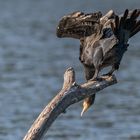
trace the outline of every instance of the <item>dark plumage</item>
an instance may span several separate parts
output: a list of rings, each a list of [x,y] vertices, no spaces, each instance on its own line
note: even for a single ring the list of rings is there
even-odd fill
[[[74,20],[72,16],[73,22],[72,26],[68,26],[69,22],[67,22],[66,18],[69,17],[68,19],[71,20],[70,15],[65,17],[65,19],[63,17],[60,23],[61,23],[62,26],[62,21],[64,22],[65,21],[65,25],[68,25],[63,27],[58,26],[57,34],[59,34],[59,37],[71,37],[80,39],[80,56],[79,58],[84,67],[85,72],[86,80],[97,80],[99,71],[105,67],[112,66],[112,69],[105,75],[111,75],[114,71],[119,69],[119,66],[125,51],[127,50],[128,44],[128,40],[138,32],[140,31],[140,20],[138,20],[138,18],[140,14],[140,10],[135,10],[131,11],[125,10],[124,15],[119,17],[116,13],[115,15],[113,11],[109,11],[104,17],[99,16],[99,13],[96,13],[97,17],[93,16],[95,17],[89,16],[91,19],[88,18],[88,23],[85,19],[87,18],[87,14],[84,16],[83,12],[80,16],[82,15],[82,19],[78,20],[77,16]],[[84,100],[82,113],[88,109],[94,102],[95,97],[95,93],[94,95]],[[65,31],[63,33],[63,29],[64,27]],[[81,33],[76,33],[79,31]],[[91,22],[89,21],[94,21],[95,22]],[[61,33],[59,32],[61,29]]]

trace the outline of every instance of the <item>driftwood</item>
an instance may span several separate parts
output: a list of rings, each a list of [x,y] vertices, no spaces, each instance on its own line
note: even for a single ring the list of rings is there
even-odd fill
[[[69,106],[84,99],[89,96],[96,93],[97,92],[104,89],[105,88],[114,84],[118,82],[117,81],[114,75],[109,77],[110,76],[102,76],[100,81],[90,81],[84,84],[80,85],[76,84],[75,79],[75,73],[73,68],[68,68],[70,69],[67,69],[64,75],[64,83],[62,89],[52,100],[45,108],[40,114],[31,127],[25,136],[23,140],[40,140],[43,136],[44,133],[47,132],[47,131],[51,125],[60,114],[65,112],[65,111],[68,107]]]

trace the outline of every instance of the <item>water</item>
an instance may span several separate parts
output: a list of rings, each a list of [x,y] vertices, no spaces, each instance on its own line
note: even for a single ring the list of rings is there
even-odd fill
[[[56,27],[59,19],[67,13],[79,10],[89,12],[100,10],[104,13],[110,9],[114,9],[118,12],[122,12],[126,8],[140,8],[140,0],[128,0],[120,1],[102,0],[94,1],[88,0],[84,1],[78,0],[72,0],[71,1],[61,0],[0,0],[0,140],[21,140],[35,119],[42,110],[61,88],[63,81],[63,72],[70,66],[74,67],[76,72],[76,78],[79,84],[80,83],[84,82],[83,71],[81,64],[78,60],[79,48],[79,43],[77,40],[69,39],[58,39],[55,35]],[[139,33],[130,42],[130,47],[125,56],[121,65],[120,70],[117,74],[119,83],[117,85],[107,88],[99,94],[97,96],[95,105],[82,118],[80,117],[81,107],[81,102],[70,107],[65,115],[61,115],[55,122],[50,129],[44,139],[53,140],[101,140],[140,140],[140,92],[140,76],[139,72],[140,66],[140,61]]]

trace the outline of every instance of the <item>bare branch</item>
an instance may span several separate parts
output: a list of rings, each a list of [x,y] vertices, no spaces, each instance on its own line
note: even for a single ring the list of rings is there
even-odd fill
[[[40,140],[43,136],[44,133],[49,129],[51,125],[60,114],[64,112],[68,107],[69,106],[82,100],[86,98],[91,95],[92,95],[101,90],[116,83],[117,83],[117,81],[114,75],[109,77],[108,76],[104,77],[100,77],[103,79],[99,81],[91,81],[81,85],[77,85],[75,81],[75,73],[73,68],[68,68],[70,69],[67,69],[64,75],[64,82],[62,90],[59,92],[45,108],[40,114],[31,127],[25,136],[23,140]]]

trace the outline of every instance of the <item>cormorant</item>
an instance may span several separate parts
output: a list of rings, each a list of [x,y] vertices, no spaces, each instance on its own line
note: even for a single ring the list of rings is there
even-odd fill
[[[75,38],[80,40],[80,56],[79,58],[84,67],[86,80],[97,80],[99,71],[105,67],[112,66],[112,69],[105,75],[111,75],[114,71],[119,69],[119,66],[124,53],[127,49],[129,45],[128,42],[129,38],[130,38],[140,31],[140,20],[138,20],[138,18],[140,14],[140,9],[136,9],[130,12],[127,8],[124,13],[124,14],[119,16],[114,13],[115,12],[111,10],[105,15],[103,17],[101,12],[100,12],[85,14],[82,12],[76,12],[69,14],[65,16],[61,19],[57,28],[57,36],[61,38],[64,37],[68,37]],[[94,102],[95,98],[95,94],[85,99],[83,103],[83,111],[81,112],[81,116]]]

